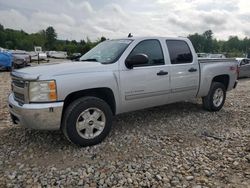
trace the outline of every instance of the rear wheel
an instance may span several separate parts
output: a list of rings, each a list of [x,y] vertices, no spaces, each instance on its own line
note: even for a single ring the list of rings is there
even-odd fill
[[[203,105],[204,109],[205,109],[209,111],[218,111],[223,107],[226,97],[226,90],[225,85],[219,82],[212,82],[210,90],[207,96],[202,98]]]
[[[106,102],[101,99],[94,97],[84,97],[79,99],[78,99],[70,104],[67,108],[64,114],[63,122],[62,126],[62,130],[65,136],[72,142],[77,145],[84,146],[89,146],[94,145],[99,143],[107,136],[111,129],[112,123],[112,112],[109,106]]]

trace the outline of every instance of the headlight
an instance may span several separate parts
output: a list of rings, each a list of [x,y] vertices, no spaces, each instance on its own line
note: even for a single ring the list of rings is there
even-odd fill
[[[43,102],[56,101],[57,99],[56,82],[53,80],[49,81],[44,81],[30,82],[29,85],[29,101],[32,102]]]

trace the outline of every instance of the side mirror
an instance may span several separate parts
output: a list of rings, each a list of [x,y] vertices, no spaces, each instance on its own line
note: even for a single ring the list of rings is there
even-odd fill
[[[128,58],[125,60],[125,64],[127,68],[132,69],[134,66],[139,65],[147,64],[149,60],[148,56],[145,54],[137,54],[133,56]]]

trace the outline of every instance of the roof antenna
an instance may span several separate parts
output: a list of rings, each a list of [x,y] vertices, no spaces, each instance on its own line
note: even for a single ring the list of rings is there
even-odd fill
[[[128,38],[134,37],[133,36],[130,32],[128,35]]]

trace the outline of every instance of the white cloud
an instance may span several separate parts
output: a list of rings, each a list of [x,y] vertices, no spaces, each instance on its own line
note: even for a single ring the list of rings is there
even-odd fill
[[[85,13],[92,13],[93,11],[93,9],[90,3],[86,1],[81,2],[78,4],[74,3],[72,0],[68,0],[67,2],[71,9],[75,9],[83,11]]]
[[[13,9],[9,9],[11,10],[4,10],[0,11],[0,23],[4,25],[6,27],[20,29],[26,29],[28,25],[27,25],[29,21],[28,20],[26,17],[19,12]]]
[[[130,32],[137,36],[153,35],[168,36],[185,36],[191,33],[200,32],[210,29],[214,31],[216,38],[224,39],[232,35],[236,35],[243,37],[250,34],[250,29],[246,26],[250,24],[250,16],[248,8],[250,4],[249,0],[230,0],[226,1],[206,0],[202,1],[198,0],[144,0],[146,1],[134,0],[121,1],[115,0],[106,1],[96,0],[89,1],[71,0],[64,1],[54,0],[35,1],[23,0],[20,2],[16,0],[10,0],[6,1],[0,0],[0,22],[6,27],[17,29],[22,29],[28,32],[36,32],[49,26],[53,26],[56,30],[59,38],[66,39],[74,39],[78,40],[89,37],[93,40],[99,37],[104,36],[110,38],[114,38],[125,37]]]
[[[54,14],[43,12],[38,12],[33,14],[32,13],[32,17],[31,20],[35,20],[40,21],[46,23],[48,23],[49,25],[50,22],[55,23],[64,23],[66,25],[72,26],[70,25],[75,25],[76,22],[75,21],[73,18],[65,14]]]

